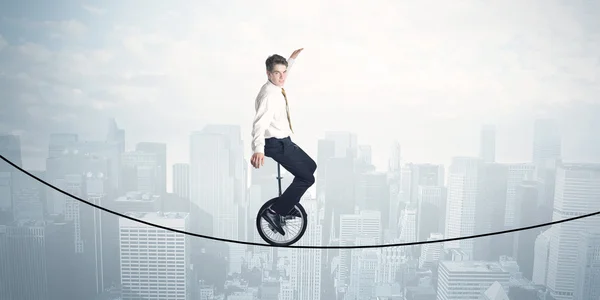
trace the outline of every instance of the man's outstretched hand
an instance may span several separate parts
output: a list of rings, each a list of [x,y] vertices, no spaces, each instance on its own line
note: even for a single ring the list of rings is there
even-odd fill
[[[251,158],[251,163],[255,168],[259,168],[264,165],[264,154],[262,153],[254,153]]]
[[[292,59],[296,59],[297,57],[303,49],[304,48],[301,48],[296,50],[291,54],[290,58]]]

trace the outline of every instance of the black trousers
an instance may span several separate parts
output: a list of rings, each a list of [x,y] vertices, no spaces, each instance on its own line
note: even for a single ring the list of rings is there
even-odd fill
[[[300,200],[309,187],[311,187],[315,182],[314,174],[317,167],[316,162],[310,157],[297,145],[288,137],[280,139],[274,138],[265,139],[265,156],[270,157],[277,162],[295,177],[290,185],[275,202],[272,206],[271,209],[280,214],[285,215],[290,212],[293,208]]]

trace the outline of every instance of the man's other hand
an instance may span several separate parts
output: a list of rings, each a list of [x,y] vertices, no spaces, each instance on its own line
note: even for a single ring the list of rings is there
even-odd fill
[[[264,154],[259,152],[258,153],[254,153],[251,158],[251,163],[255,168],[259,168],[264,165]]]
[[[294,51],[293,52],[290,57],[292,59],[296,59],[300,53],[303,49],[304,48],[300,48]]]

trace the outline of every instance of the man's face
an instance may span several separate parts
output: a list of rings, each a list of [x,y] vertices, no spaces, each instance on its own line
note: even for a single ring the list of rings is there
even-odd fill
[[[284,84],[285,80],[287,76],[287,69],[285,65],[281,64],[276,64],[278,65],[275,65],[272,72],[267,72],[268,77],[271,82],[276,85],[282,87]]]

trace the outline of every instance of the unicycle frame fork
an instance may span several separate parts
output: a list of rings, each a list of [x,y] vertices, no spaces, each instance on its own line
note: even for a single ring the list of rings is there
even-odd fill
[[[282,180],[280,168],[280,163],[277,163],[277,177],[276,177],[278,181],[278,195],[280,196],[282,195],[281,178]]]
[[[281,175],[281,168],[280,163],[277,163],[277,177],[276,177],[278,181],[278,194],[280,198],[282,194],[282,192],[281,179],[283,178]],[[283,216],[282,217],[282,225],[284,225],[286,220],[293,219],[293,216],[285,215]]]

